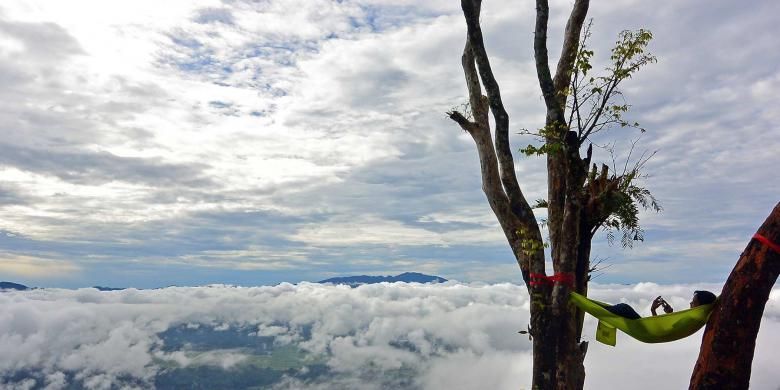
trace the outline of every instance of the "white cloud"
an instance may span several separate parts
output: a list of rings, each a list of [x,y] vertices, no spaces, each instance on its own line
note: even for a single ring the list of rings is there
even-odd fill
[[[365,244],[377,244],[394,243],[390,245],[420,245],[441,244],[441,240],[435,233],[422,229],[409,227],[399,222],[385,221],[375,217],[370,217],[366,220],[360,221],[352,219],[344,221],[329,221],[319,226],[304,227],[294,238],[301,241],[319,245],[347,245],[360,243]]]
[[[220,367],[224,370],[229,370],[239,364],[247,360],[248,356],[240,350],[229,350],[215,350],[202,352],[176,351],[170,353],[160,352],[155,352],[153,356],[167,362],[172,362],[180,367],[197,366],[211,366]]]
[[[72,262],[54,259],[47,259],[39,257],[22,256],[0,252],[0,272],[6,274],[16,277],[24,277],[48,279],[55,278],[67,278],[80,270],[80,267]]]
[[[308,284],[245,288],[218,286],[101,292],[92,289],[70,290],[48,289],[0,293],[0,349],[11,352],[0,355],[0,384],[6,387],[25,386],[26,378],[11,379],[14,372],[35,372],[37,384],[59,389],[68,381],[78,381],[88,388],[100,388],[107,383],[149,387],[164,370],[161,364],[198,367],[209,366],[224,369],[226,375],[255,358],[242,346],[193,350],[186,345],[165,347],[165,330],[213,328],[215,332],[249,332],[248,342],[255,337],[276,337],[277,345],[297,345],[322,360],[329,372],[306,379],[293,376],[275,383],[280,388],[369,388],[406,387],[432,389],[474,389],[487,385],[495,389],[515,389],[530,385],[531,368],[530,341],[516,332],[528,323],[528,298],[524,288],[513,284],[471,285],[450,282],[438,285],[392,284],[365,285],[357,288]],[[701,340],[701,331],[685,340],[664,344],[642,344],[621,333],[616,348],[594,342],[595,320],[587,316],[584,335],[591,343],[586,361],[586,388],[616,388],[629,383],[637,389],[680,388],[688,382]],[[592,285],[590,295],[604,301],[629,303],[647,316],[651,299],[660,294],[678,309],[686,306],[694,289],[718,290],[718,285],[660,285],[647,283],[636,285]],[[771,348],[780,332],[780,291],[774,289],[767,304],[756,347],[751,388],[770,390],[777,380]]]
[[[437,232],[426,229],[424,224],[413,227],[398,221],[385,220],[376,216],[367,216],[363,218],[339,219],[329,220],[321,223],[303,227],[291,238],[314,245],[335,246],[345,246],[357,244],[383,245],[388,247],[405,246],[440,246],[478,244],[486,243],[503,244],[504,237],[500,230],[496,229],[497,223],[470,228],[441,232]],[[439,222],[431,218],[424,221]]]

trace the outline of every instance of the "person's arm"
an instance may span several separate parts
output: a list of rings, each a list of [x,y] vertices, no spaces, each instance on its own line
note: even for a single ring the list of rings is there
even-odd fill
[[[673,312],[673,308],[660,296],[658,296],[653,302],[651,306],[651,312],[653,316],[657,316],[658,315],[656,311],[657,307],[663,307],[664,312],[668,314]]]

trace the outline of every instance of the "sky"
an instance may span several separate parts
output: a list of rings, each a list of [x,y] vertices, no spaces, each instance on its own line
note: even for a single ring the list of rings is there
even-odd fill
[[[0,4],[0,231],[0,279],[29,285],[72,288],[96,285],[150,287],[223,283],[245,286],[319,280],[336,275],[422,272],[467,282],[520,283],[520,272],[482,193],[476,151],[472,140],[444,115],[467,100],[460,60],[466,25],[456,1],[366,0],[262,0],[77,1],[7,0]],[[749,8],[738,2],[620,0],[591,4],[595,69],[602,69],[620,30],[646,28],[655,34],[649,49],[659,59],[626,83],[623,91],[632,108],[630,116],[648,130],[637,144],[638,151],[658,152],[645,166],[650,176],[642,182],[660,200],[664,212],[641,214],[646,239],[630,250],[608,244],[603,233],[596,236],[593,257],[606,267],[596,280],[602,283],[723,283],[749,238],[778,201],[779,131],[780,51],[776,50],[778,1],[752,1]],[[486,1],[481,15],[487,47],[510,116],[513,151],[533,141],[516,132],[540,127],[544,120],[543,103],[534,72],[532,49],[534,10],[532,1]],[[515,155],[517,173],[527,199],[546,198],[544,159]],[[550,52],[554,63],[571,1],[551,1]],[[600,146],[615,142],[618,161],[623,161],[636,132],[615,130],[593,139]],[[611,162],[608,152],[597,146],[593,161]]]
[[[358,389],[362,390],[402,388],[423,389],[528,389],[531,381],[531,344],[525,335],[516,333],[529,323],[529,299],[525,287],[512,284],[468,284],[449,282],[441,284],[382,283],[355,288],[307,283],[257,287],[207,286],[101,292],[94,289],[44,289],[0,293],[0,306],[6,314],[0,317],[0,350],[13,352],[0,354],[0,388],[17,390],[35,388],[57,390],[75,384],[87,389],[152,388],[155,378],[173,361],[181,367],[195,366],[202,370],[209,366],[226,370],[225,375],[249,359],[245,350],[238,348],[203,351],[194,356],[194,346],[167,348],[161,333],[172,328],[206,328],[274,338],[275,345],[296,345],[312,356],[321,356],[330,373],[302,382],[293,375],[274,384],[274,389]],[[590,342],[586,359],[586,389],[630,388],[640,390],[686,388],[698,355],[703,329],[688,338],[669,343],[642,344],[619,331],[615,348],[595,341],[596,319],[587,315],[582,336]],[[629,303],[643,315],[649,315],[650,302],[660,293],[678,310],[686,307],[693,289],[716,289],[717,284],[658,285],[650,282],[633,285],[595,284],[589,294],[604,301]],[[756,342],[750,386],[754,390],[776,390],[779,379],[774,348],[780,343],[780,289],[775,288],[770,295]],[[412,378],[404,387],[392,382],[395,371],[404,368],[404,378]],[[35,375],[13,377],[15,371],[31,372]]]

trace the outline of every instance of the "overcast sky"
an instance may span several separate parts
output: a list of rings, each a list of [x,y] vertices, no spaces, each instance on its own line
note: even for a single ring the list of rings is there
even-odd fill
[[[474,142],[443,114],[467,99],[460,62],[466,27],[457,1],[431,0],[104,1],[6,0],[0,4],[0,205],[0,278],[32,285],[68,287],[100,285],[148,287],[218,283],[251,285],[321,279],[338,274],[389,274],[416,270],[464,281],[519,282],[520,274],[481,190]],[[607,246],[604,235],[597,236],[593,255],[609,266],[597,281],[620,283],[723,282],[749,238],[778,200],[780,71],[779,27],[780,3],[773,0],[741,2],[618,0],[591,4],[596,68],[600,68],[620,30],[647,28],[656,36],[649,47],[659,60],[625,84],[624,92],[633,109],[630,117],[649,129],[638,144],[639,151],[659,151],[647,165],[647,185],[661,202],[664,212],[641,215],[647,239],[630,250]],[[543,105],[534,72],[532,50],[534,7],[531,1],[486,0],[482,14],[487,46],[510,113],[513,151],[533,141],[513,133],[543,124]],[[518,175],[528,200],[547,197],[542,158],[516,157]],[[555,56],[571,1],[551,1],[550,52]],[[614,140],[622,151],[638,133],[617,130],[594,140],[602,145]],[[608,153],[597,147],[594,160],[610,162]]]

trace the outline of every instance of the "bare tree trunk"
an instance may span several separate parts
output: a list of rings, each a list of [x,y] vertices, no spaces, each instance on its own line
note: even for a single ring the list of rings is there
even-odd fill
[[[704,333],[699,356],[692,375],[689,389],[748,389],[756,339],[766,302],[780,271],[780,202],[758,230],[757,237],[750,241],[724,286],[718,302],[709,320]]]
[[[590,148],[584,161],[579,154],[580,143],[576,133],[568,131],[564,113],[583,24],[590,0],[576,0],[567,23],[560,57],[554,77],[550,71],[547,55],[547,28],[549,8],[546,0],[536,0],[537,14],[534,43],[537,74],[547,109],[547,143],[557,145],[557,152],[548,155],[548,221],[554,271],[575,283],[531,283],[532,273],[545,280],[545,263],[541,234],[537,221],[518,184],[509,141],[509,118],[502,102],[499,85],[493,74],[485,47],[479,20],[482,0],[460,0],[467,27],[467,41],[462,60],[469,96],[471,119],[454,110],[448,115],[475,140],[480,160],[483,188],[489,203],[502,228],[520,267],[531,298],[530,332],[533,339],[533,389],[582,389],[584,382],[584,359],[587,343],[579,343],[582,325],[581,316],[567,301],[572,288],[584,293],[587,284],[591,234],[589,230],[580,232],[584,210],[584,198],[582,191],[591,154]],[[495,143],[491,138],[489,119],[491,113],[495,122]],[[481,95],[483,85],[487,96]]]
[[[561,145],[558,149],[547,154],[548,180],[548,226],[550,235],[552,260],[555,273],[574,276],[575,286],[588,276],[577,272],[581,237],[580,231],[583,203],[581,190],[584,183],[589,162],[583,162],[579,154],[579,144],[576,134],[568,131],[565,115],[567,91],[569,87],[583,23],[589,7],[589,0],[576,0],[566,26],[561,53],[554,76],[550,73],[547,45],[547,27],[549,16],[549,6],[547,0],[537,0],[534,45],[535,67],[547,110],[545,131],[548,145]],[[555,371],[555,388],[565,390],[581,389],[584,382],[584,359],[587,345],[579,343],[580,322],[575,311],[567,301],[572,287],[563,282],[554,285],[551,298],[552,311],[550,332],[557,336],[557,365]]]

